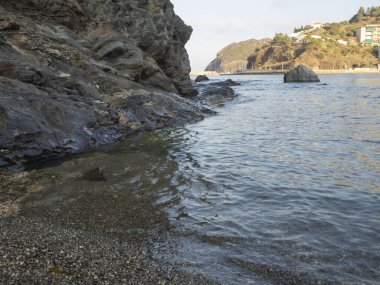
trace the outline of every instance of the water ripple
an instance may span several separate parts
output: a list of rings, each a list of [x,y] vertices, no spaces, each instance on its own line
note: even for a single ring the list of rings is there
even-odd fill
[[[179,139],[179,144],[168,150],[172,158],[177,160],[182,170],[189,171],[190,183],[183,203],[189,216],[181,221],[183,226],[202,235],[201,241],[217,245],[217,254],[243,269],[237,276],[229,270],[228,262],[219,264],[224,278],[231,283],[239,284],[254,280],[259,284],[284,283],[300,284],[359,283],[373,284],[380,280],[380,193],[380,128],[379,98],[380,84],[379,76],[341,76],[322,76],[322,81],[328,84],[305,85],[291,84],[283,86],[280,76],[262,77],[259,81],[246,77],[236,77],[244,84],[238,88],[239,98],[219,110],[219,115],[180,131],[182,136],[186,132],[186,141]],[[215,254],[216,248],[199,244],[200,248],[211,256]],[[212,266],[205,264],[210,260],[206,257],[203,266],[212,272]]]

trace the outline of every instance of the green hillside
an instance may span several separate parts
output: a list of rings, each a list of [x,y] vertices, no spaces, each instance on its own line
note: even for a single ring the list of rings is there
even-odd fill
[[[350,44],[344,45],[338,42],[330,36],[326,40],[322,35],[322,39],[316,39],[309,36],[305,38],[304,42],[300,43],[295,43],[291,37],[281,35],[277,35],[268,47],[264,47],[252,54],[248,59],[247,69],[287,69],[292,68],[300,64],[305,64],[314,69],[346,69],[354,67],[371,67],[376,66],[379,62],[377,58],[377,48],[370,46],[363,46],[356,44]],[[350,41],[350,37],[348,36],[337,40]],[[325,27],[319,32],[326,33]]]

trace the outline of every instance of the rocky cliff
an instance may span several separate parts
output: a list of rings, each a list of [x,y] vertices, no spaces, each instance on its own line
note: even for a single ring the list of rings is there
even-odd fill
[[[175,14],[170,0],[20,0],[16,1],[0,0],[0,167],[16,168],[27,162],[83,151],[114,140],[134,131],[156,128],[202,119],[206,109],[183,97],[191,97],[196,94],[189,77],[190,68],[188,56],[184,46],[193,31]]]
[[[224,48],[218,52],[217,57],[206,67],[205,71],[213,71],[223,73],[234,72],[239,69],[246,69],[248,64],[248,57],[255,52],[255,50],[260,48],[270,43],[270,39],[261,39],[263,40],[249,39],[251,40],[244,41],[237,43],[233,43]]]

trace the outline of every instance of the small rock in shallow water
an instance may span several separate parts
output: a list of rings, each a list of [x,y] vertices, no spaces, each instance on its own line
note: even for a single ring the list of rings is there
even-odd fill
[[[20,28],[19,24],[16,23],[10,20],[6,19],[0,19],[0,31],[15,30],[19,30]]]
[[[230,79],[228,79],[224,81],[225,84],[229,86],[240,86],[241,84]]]
[[[83,175],[81,178],[85,180],[94,181],[105,181],[107,180],[104,175],[104,171],[100,168],[98,167],[85,173]]]
[[[205,75],[200,75],[196,77],[195,82],[200,82],[209,81],[209,78]]]
[[[225,80],[227,81],[215,82],[208,84],[201,84],[196,87],[199,92],[199,96],[194,100],[204,103],[208,105],[220,105],[226,102],[231,100],[237,96],[234,90],[229,86],[236,86],[240,85],[240,84],[231,80]]]

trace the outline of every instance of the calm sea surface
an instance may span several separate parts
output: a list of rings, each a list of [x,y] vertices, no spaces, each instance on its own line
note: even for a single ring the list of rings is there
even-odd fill
[[[149,237],[153,258],[163,258],[186,270],[207,275],[227,284],[380,284],[380,75],[330,75],[321,77],[321,84],[282,84],[282,76],[244,76],[232,78],[243,84],[235,89],[239,95],[235,100],[213,108],[219,113],[199,123],[175,129],[139,134],[109,150],[80,156],[37,171],[59,178],[44,181],[48,190],[31,197],[24,205],[24,211],[49,212],[51,219],[83,229],[91,228],[91,223],[102,232],[139,239],[140,233]],[[107,181],[91,182],[74,179],[74,174],[99,165],[105,170]]]

